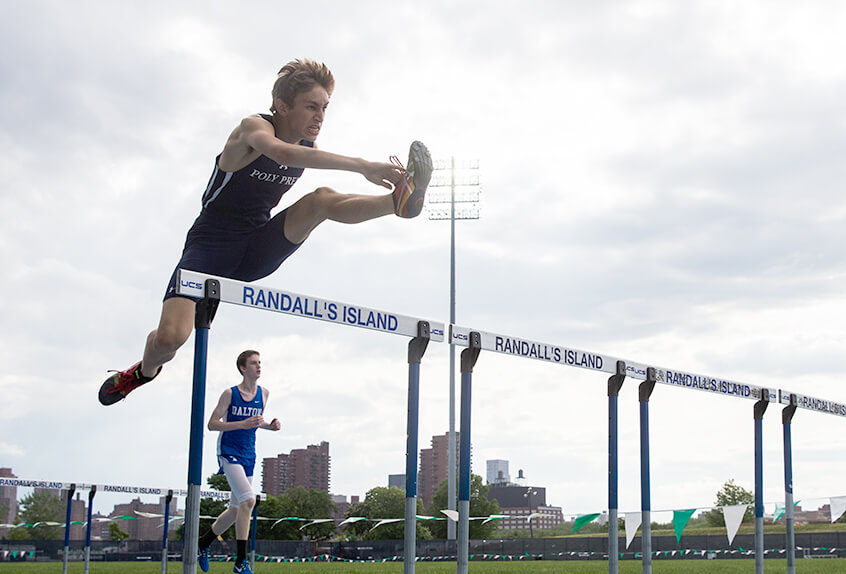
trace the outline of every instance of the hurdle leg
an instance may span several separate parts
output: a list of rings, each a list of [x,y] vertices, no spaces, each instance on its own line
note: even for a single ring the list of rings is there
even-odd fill
[[[481,335],[477,332],[471,332],[469,339],[470,346],[462,351],[461,358],[460,432],[459,481],[458,487],[459,493],[458,511],[459,515],[457,550],[457,574],[467,574],[469,566],[469,521],[471,470],[471,437],[470,433],[471,425],[471,401],[472,371],[481,349]]]
[[[70,532],[71,512],[72,498],[76,488],[76,484],[71,484],[67,491],[67,498],[66,515],[63,560],[63,574],[67,574],[68,570],[69,549],[70,539]]]
[[[165,498],[164,503],[163,515],[164,517],[162,541],[162,551],[161,574],[167,574],[168,546],[169,514],[170,506],[173,496],[173,490],[169,490]]]
[[[92,524],[91,526],[93,501],[96,491],[96,485],[92,485],[90,491],[89,489],[86,531],[84,565],[84,574],[89,574],[91,535]]]
[[[791,422],[797,408],[795,394],[790,394],[790,404],[784,408],[782,412],[784,455],[785,501],[786,539],[787,561],[787,574],[795,574],[795,551],[794,518],[793,484],[792,469],[792,455]]]
[[[654,368],[648,367],[646,380],[639,385],[640,417],[641,480],[642,543],[642,574],[651,574],[652,570],[651,517],[651,494],[649,448],[649,399],[656,383],[656,372]]]
[[[768,389],[761,389],[761,399],[754,404],[754,412],[755,458],[754,462],[755,472],[755,491],[754,495],[755,517],[755,574],[763,574],[764,566],[763,498],[762,419],[769,403],[767,398],[769,393]]]
[[[624,361],[616,361],[616,373],[608,379],[609,423],[609,449],[608,453],[609,467],[608,497],[609,503],[608,523],[609,527],[608,534],[608,574],[617,574],[618,570],[619,549],[618,518],[618,396],[626,375],[626,365]]]
[[[253,509],[252,515],[251,538],[250,563],[251,570],[254,569],[257,531],[258,515],[258,507],[261,499],[261,495],[256,495],[255,503]]]
[[[416,551],[417,471],[419,403],[419,382],[420,364],[430,339],[430,324],[421,320],[418,324],[418,336],[409,341],[408,350],[409,378],[408,389],[407,437],[406,454],[406,487],[404,537],[404,559],[403,570],[404,574],[413,574],[415,569]]]
[[[208,332],[219,302],[220,286],[218,280],[209,279],[205,280],[205,297],[197,303],[195,317],[195,346],[192,403],[190,430],[188,476],[183,549],[183,574],[195,574],[197,567],[200,489],[202,478],[202,453],[208,343]]]

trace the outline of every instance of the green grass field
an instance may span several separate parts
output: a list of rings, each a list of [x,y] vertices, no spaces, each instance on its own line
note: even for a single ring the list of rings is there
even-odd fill
[[[469,571],[475,574],[509,574],[514,572],[533,574],[605,574],[608,570],[607,561],[533,561],[529,562],[470,562]],[[404,570],[401,563],[372,563],[256,563],[255,574],[399,574]],[[653,571],[657,574],[737,574],[754,572],[754,560],[653,560]],[[161,570],[161,563],[91,562],[89,574],[158,574]],[[801,574],[831,574],[846,573],[846,559],[797,559],[796,571]],[[0,574],[53,574],[62,571],[62,562],[40,563],[0,563]],[[456,562],[416,563],[415,572],[422,574],[451,574],[456,572]],[[766,559],[764,569],[766,574],[786,573],[786,560]],[[620,561],[620,574],[636,574],[642,572],[641,563],[637,561]],[[212,563],[210,573],[221,574],[232,572],[232,563]],[[83,574],[83,563],[74,562],[69,564],[69,574]],[[168,569],[169,574],[180,574],[182,570],[180,562],[170,562]]]

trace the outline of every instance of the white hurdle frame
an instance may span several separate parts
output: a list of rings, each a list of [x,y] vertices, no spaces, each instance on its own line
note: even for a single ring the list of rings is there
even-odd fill
[[[188,496],[186,504],[185,537],[183,556],[183,574],[196,574],[199,521],[199,491],[201,475],[208,332],[219,303],[227,303],[398,335],[411,337],[408,347],[409,379],[406,461],[406,494],[404,552],[404,574],[413,574],[416,557],[417,450],[420,363],[429,341],[444,341],[444,324],[347,303],[320,298],[180,269],[177,276],[177,294],[199,299],[195,320],[195,342],[194,371],[188,476]]]

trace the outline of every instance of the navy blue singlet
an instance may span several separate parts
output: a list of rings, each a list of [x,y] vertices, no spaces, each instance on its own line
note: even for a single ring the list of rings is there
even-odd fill
[[[218,168],[219,154],[215,161],[215,166],[202,200],[203,213],[232,220],[236,219],[255,225],[262,225],[270,219],[270,212],[279,202],[283,194],[289,190],[302,174],[305,169],[285,166],[278,163],[266,156],[261,155],[244,168],[234,172],[224,172]],[[314,147],[312,142],[302,140],[299,145]],[[270,123],[270,115],[261,114],[263,118]]]
[[[245,167],[234,172],[224,172],[218,167],[219,155],[216,159],[213,172],[202,198],[202,209],[187,235],[182,256],[172,275],[164,299],[176,296],[176,269],[180,268],[249,282],[268,276],[300,246],[289,241],[284,234],[285,210],[270,218],[270,212],[303,173],[303,169],[281,165],[266,156],[262,155]],[[301,140],[300,145],[313,147],[313,142]],[[262,114],[263,118],[269,122],[271,116]]]

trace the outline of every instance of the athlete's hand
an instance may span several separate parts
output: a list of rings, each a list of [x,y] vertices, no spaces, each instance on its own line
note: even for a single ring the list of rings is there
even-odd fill
[[[242,422],[243,426],[242,428],[246,429],[250,429],[257,428],[266,423],[261,415],[256,415],[245,419]]]
[[[269,424],[269,430],[277,431],[281,429],[281,425],[280,421],[276,418],[274,418]]]
[[[394,165],[388,163],[372,162],[366,162],[362,175],[370,182],[388,189],[392,189],[401,182],[402,174],[399,168]]]

